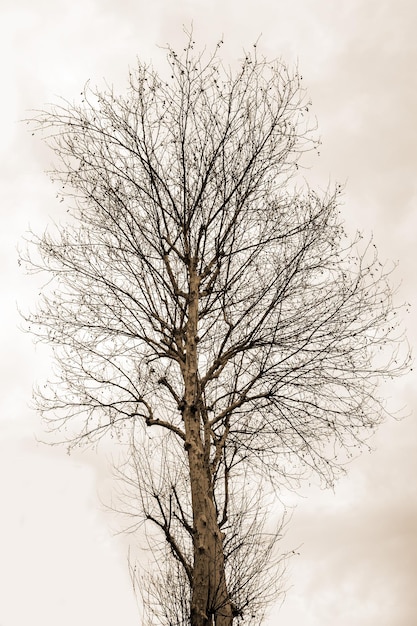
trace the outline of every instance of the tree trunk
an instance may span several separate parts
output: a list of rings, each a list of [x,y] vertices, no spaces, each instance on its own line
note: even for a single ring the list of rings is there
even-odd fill
[[[191,626],[207,626],[213,623],[217,626],[231,626],[233,620],[232,609],[225,578],[223,548],[223,537],[218,525],[211,484],[210,470],[207,464],[201,439],[199,435],[198,414],[194,420],[189,419],[192,424],[191,431],[197,436],[189,442],[188,455],[190,474],[194,531],[194,557],[191,614]]]
[[[195,270],[191,267],[186,340],[186,361],[184,371],[184,383],[185,389],[183,415],[186,435],[186,447],[188,455],[193,515],[193,525],[194,535],[193,539],[194,557],[191,608],[191,626],[231,626],[233,622],[233,611],[226,584],[223,549],[223,536],[219,528],[214,501],[210,466],[209,447],[204,445],[202,431],[198,377],[197,334],[198,320],[199,278]]]

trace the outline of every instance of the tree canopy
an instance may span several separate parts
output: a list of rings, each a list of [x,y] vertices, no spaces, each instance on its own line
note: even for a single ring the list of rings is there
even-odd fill
[[[220,43],[212,55],[196,52],[191,35],[181,55],[168,47],[169,75],[165,77],[140,62],[130,76],[126,95],[85,87],[81,103],[64,102],[36,115],[36,126],[59,157],[52,177],[61,184],[71,217],[33,240],[30,268],[45,270],[50,277],[37,311],[29,316],[32,331],[55,348],[55,377],[38,394],[39,406],[70,446],[95,442],[108,433],[128,445],[133,470],[127,479],[136,491],[137,515],[159,529],[166,543],[168,567],[152,623],[227,626],[235,620],[259,624],[272,578],[262,576],[280,530],[271,539],[264,531],[264,495],[296,481],[312,470],[330,485],[352,447],[360,447],[386,414],[377,386],[383,378],[404,372],[409,357],[402,347],[390,282],[391,268],[379,262],[374,243],[346,234],[339,209],[340,186],[321,194],[300,183],[299,162],[304,151],[317,149],[301,77],[280,61],[267,61],[253,48],[232,71],[219,58]]]

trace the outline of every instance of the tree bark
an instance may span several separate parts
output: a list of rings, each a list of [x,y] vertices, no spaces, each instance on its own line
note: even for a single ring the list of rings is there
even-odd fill
[[[199,277],[195,269],[191,266],[186,341],[186,360],[184,370],[184,385],[185,389],[183,413],[186,436],[185,445],[188,455],[193,516],[193,545],[194,553],[191,610],[191,626],[231,626],[233,622],[233,611],[227,588],[225,573],[223,547],[223,535],[219,527],[213,493],[210,465],[210,445],[204,439],[200,408],[201,398],[199,392],[197,342],[199,295]]]

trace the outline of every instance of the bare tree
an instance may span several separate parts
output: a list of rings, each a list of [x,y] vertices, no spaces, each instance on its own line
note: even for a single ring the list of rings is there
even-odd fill
[[[51,427],[58,430],[71,445],[96,442],[107,433],[129,446],[131,466],[125,480],[136,489],[137,516],[158,529],[171,560],[151,595],[160,591],[152,623],[230,626],[234,621],[259,624],[271,589],[266,564],[281,530],[268,534],[264,515],[271,490],[300,479],[307,470],[317,472],[326,483],[332,483],[345,456],[362,443],[386,414],[377,390],[379,380],[405,371],[408,355],[402,357],[387,268],[379,262],[373,244],[363,245],[359,234],[351,240],[344,231],[338,208],[339,187],[320,196],[309,188],[299,189],[298,162],[303,152],[317,147],[308,124],[308,105],[298,72],[292,74],[282,62],[260,59],[255,46],[233,71],[222,66],[217,50],[210,56],[195,52],[191,35],[181,55],[168,47],[169,75],[165,78],[141,62],[131,74],[126,96],[87,88],[79,105],[65,101],[36,116],[37,126],[59,158],[52,177],[61,182],[71,218],[32,241],[29,267],[46,271],[50,277],[37,312],[29,316],[32,331],[55,348],[56,376],[37,395]]]

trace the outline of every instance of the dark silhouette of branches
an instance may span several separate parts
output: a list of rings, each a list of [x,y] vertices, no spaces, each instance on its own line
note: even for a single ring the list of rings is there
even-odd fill
[[[27,317],[33,333],[54,347],[55,378],[37,393],[38,403],[51,427],[72,445],[97,442],[109,432],[130,449],[130,467],[123,476],[134,493],[133,522],[153,527],[167,567],[150,592],[156,623],[229,626],[234,622],[259,623],[272,589],[267,557],[276,562],[276,543],[282,528],[267,533],[265,511],[271,490],[293,484],[311,470],[330,485],[353,447],[360,447],[386,414],[377,387],[385,377],[401,374],[407,367],[390,286],[390,268],[379,262],[374,244],[346,234],[338,206],[340,187],[321,195],[306,186],[300,190],[297,174],[301,154],[318,146],[308,122],[308,105],[298,72],[291,73],[283,63],[260,58],[254,47],[233,72],[222,66],[217,48],[211,56],[196,53],[191,35],[181,56],[168,47],[169,78],[140,63],[130,74],[127,94],[122,96],[85,87],[80,104],[63,101],[36,116],[35,125],[59,157],[52,176],[68,199],[69,221],[32,238],[28,260],[31,270],[45,271],[52,280],[45,287],[38,310]]]

